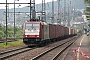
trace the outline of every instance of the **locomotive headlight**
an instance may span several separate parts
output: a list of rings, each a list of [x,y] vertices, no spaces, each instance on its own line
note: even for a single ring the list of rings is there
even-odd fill
[[[37,37],[39,37],[38,35]]]
[[[27,36],[28,35],[24,36],[27,37]]]

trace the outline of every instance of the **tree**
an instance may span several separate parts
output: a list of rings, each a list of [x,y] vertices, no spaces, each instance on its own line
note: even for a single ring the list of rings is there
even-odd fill
[[[2,31],[0,31],[0,38],[1,40],[3,36],[4,38],[4,32]]]
[[[77,33],[82,34],[82,30],[78,30],[80,31]]]
[[[85,4],[88,4],[90,6],[90,0],[84,0]],[[90,20],[90,13],[89,15],[89,13],[84,13],[88,16],[85,17],[89,18],[89,19],[86,20]],[[90,12],[90,7],[87,7],[86,8],[86,12]],[[90,27],[90,24],[87,25]]]
[[[90,24],[87,25],[90,27]]]
[[[84,0],[85,3],[90,3],[90,0]]]
[[[8,31],[8,37],[13,37],[14,32],[12,31]]]

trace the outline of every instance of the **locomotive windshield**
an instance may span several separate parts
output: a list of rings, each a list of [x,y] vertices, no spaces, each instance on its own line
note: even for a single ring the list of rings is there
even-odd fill
[[[27,23],[25,28],[25,32],[27,36],[28,34],[31,35],[31,34],[34,35],[38,35],[39,34],[39,30],[40,26],[39,24],[34,24],[28,23],[30,24]]]
[[[39,24],[26,24],[26,29],[32,30],[31,29],[39,30]]]
[[[32,24],[26,24],[26,29],[32,29],[29,27],[32,27]]]

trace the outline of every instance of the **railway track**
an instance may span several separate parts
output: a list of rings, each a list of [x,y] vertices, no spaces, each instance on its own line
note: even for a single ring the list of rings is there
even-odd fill
[[[63,40],[63,43],[61,43],[59,44],[60,46],[57,47],[58,44],[53,46],[53,44],[50,45],[52,47],[46,46],[41,48],[36,49],[36,47],[33,47],[33,48],[27,48],[27,47],[25,47],[24,48],[23,47],[21,49],[18,48],[16,49],[5,51],[0,53],[0,60],[3,60],[3,59],[16,60],[19,59],[20,60],[21,59],[22,60],[22,57],[23,59],[25,58],[25,59],[30,59],[30,60],[32,59],[33,60],[33,56],[35,58],[35,56],[39,56],[42,52],[48,51],[47,49],[51,50],[52,49],[53,52],[53,49],[56,49],[56,48],[58,49],[58,47],[59,47],[66,44],[67,43],[68,44],[72,40],[73,41],[72,39],[75,39],[77,37],[71,38],[70,40],[67,41]],[[55,55],[58,55],[56,54],[54,55],[53,59],[55,57]],[[51,59],[48,59],[48,60],[51,60]],[[55,46],[56,48],[54,48]],[[24,55],[22,53],[24,53]],[[23,58],[23,56],[25,57]],[[27,56],[29,56],[28,58]],[[46,58],[45,60],[47,60]],[[43,51],[41,52],[41,51]],[[37,60],[39,60],[37,59]],[[46,48],[46,49],[45,48]],[[61,48],[60,49],[61,49]],[[45,50],[44,49],[45,49]],[[55,50],[54,50],[55,51]],[[48,53],[48,52],[47,53]],[[35,60],[35,59],[34,59]]]
[[[56,60],[65,50],[73,44],[73,42],[69,44],[59,52],[58,53],[58,54],[53,57],[52,60]]]
[[[6,51],[0,52],[0,60],[2,60],[8,58],[12,56],[14,56],[21,53],[31,50],[35,49],[37,47],[31,48],[27,48],[29,47],[25,46],[23,47],[22,47],[10,50]]]
[[[58,45],[59,46],[56,46],[38,55],[32,58],[31,60],[56,60],[58,57],[59,56],[70,46],[75,42],[77,38],[72,38],[72,39],[68,41]],[[74,39],[74,40],[73,41],[73,39]]]

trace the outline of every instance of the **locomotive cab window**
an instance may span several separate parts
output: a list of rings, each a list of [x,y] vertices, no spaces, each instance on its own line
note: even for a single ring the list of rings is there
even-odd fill
[[[33,24],[26,24],[26,29],[31,29],[32,25]]]
[[[35,30],[39,30],[39,24],[33,24],[33,28],[35,28]]]
[[[26,24],[26,29],[39,29],[39,24]]]
[[[40,29],[39,31],[40,27],[40,24],[36,24],[32,23],[34,24],[28,23],[27,22],[25,29],[26,32],[30,32],[37,33],[35,32],[39,33]]]

